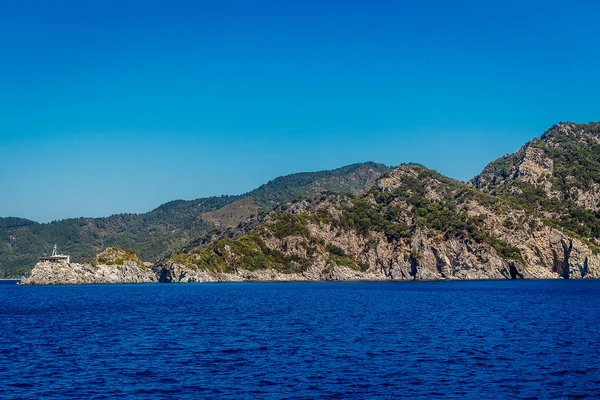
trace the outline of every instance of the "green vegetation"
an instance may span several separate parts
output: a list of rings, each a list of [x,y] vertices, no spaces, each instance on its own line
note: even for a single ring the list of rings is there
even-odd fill
[[[412,235],[412,231],[403,221],[399,220],[399,210],[393,207],[389,208],[385,213],[385,207],[377,204],[373,204],[367,201],[363,198],[357,198],[350,203],[343,211],[340,223],[342,228],[347,229],[354,229],[361,235],[366,236],[370,230],[375,231],[383,232],[390,242],[399,240],[405,238],[410,238]]]
[[[272,209],[275,205],[305,197],[311,194],[330,192],[338,193],[357,194],[361,193],[369,187],[381,174],[390,170],[387,166],[371,162],[366,162],[347,166],[333,170],[327,171],[300,173],[279,177],[245,195],[251,198],[265,211]]]
[[[600,136],[600,123],[590,124],[568,124],[568,129],[562,129],[557,125],[545,132],[540,139],[533,140],[518,152],[501,158],[491,163],[485,168],[484,173],[493,177],[492,184],[488,189],[490,193],[516,208],[522,209],[535,216],[555,215],[550,219],[555,227],[572,232],[585,239],[594,240],[600,237],[600,212],[591,211],[577,205],[573,188],[586,193],[595,184],[600,184],[600,145],[597,141]],[[559,197],[549,197],[543,187],[517,179],[511,179],[504,173],[522,161],[527,147],[539,149],[545,157],[550,159],[554,168],[552,176],[542,176],[539,182],[548,181],[552,186],[552,191]],[[477,176],[474,181],[479,181]]]
[[[327,260],[327,264],[330,269],[335,266],[341,266],[349,268],[358,271],[364,272],[368,269],[368,265],[361,264],[356,262],[347,256],[339,256],[333,255]]]
[[[588,190],[592,184],[600,184],[600,145],[596,142],[600,133],[600,124],[572,126],[570,134],[554,127],[539,139],[534,140],[527,145],[540,150],[554,162],[554,176],[541,176],[536,185],[510,175],[525,154],[525,148],[514,154],[503,157],[486,167],[485,191],[479,190],[417,165],[401,167],[401,184],[392,189],[374,187],[364,195],[353,199],[341,206],[341,218],[333,217],[326,206],[307,214],[281,213],[265,226],[272,235],[280,239],[290,236],[304,237],[326,257],[330,266],[341,265],[356,269],[363,268],[340,248],[330,243],[317,243],[308,234],[307,223],[323,224],[354,231],[365,237],[371,232],[380,232],[392,243],[410,240],[417,229],[424,229],[429,235],[444,240],[457,238],[492,246],[501,258],[523,261],[523,257],[519,249],[491,234],[486,224],[487,215],[474,216],[467,213],[465,205],[473,202],[501,215],[508,210],[519,210],[514,217],[506,218],[500,223],[503,229],[516,230],[527,226],[530,231],[536,229],[539,224],[533,223],[536,219],[552,216],[545,222],[563,230],[572,236],[585,240],[594,251],[600,250],[594,242],[600,237],[600,212],[588,210],[576,205],[573,189]],[[556,198],[547,195],[542,185],[544,180],[548,180],[562,197]],[[420,254],[412,254],[408,257],[417,261]],[[392,173],[384,172],[382,178],[392,177]],[[286,261],[279,260],[279,269]]]
[[[281,239],[288,236],[295,236],[310,237],[309,232],[307,227],[308,223],[307,215],[303,214],[293,214],[286,212],[277,215],[266,225],[271,233],[277,238]]]
[[[364,199],[358,198],[353,201],[350,207],[345,209],[341,219],[341,224],[343,228],[356,230],[359,234],[366,235],[370,230],[383,231],[388,223],[380,212],[379,207],[373,205]]]
[[[339,247],[329,243],[326,246],[326,251],[335,256],[341,257],[345,257],[347,256],[343,250]]]
[[[558,224],[563,228],[572,232],[574,232],[578,235],[585,238],[600,238],[600,211],[592,211],[578,207],[573,207],[558,218]]]
[[[276,250],[270,249],[257,234],[247,234],[235,240],[228,238],[221,239],[216,243],[205,248],[198,249],[188,254],[178,254],[171,258],[171,261],[179,263],[193,269],[199,269],[222,272],[231,272],[236,269],[255,270],[268,268],[288,273],[301,270],[307,267],[306,265],[299,267],[301,268],[294,267],[294,261],[299,261],[294,257],[287,257],[282,253]]]
[[[216,230],[214,225],[202,220],[201,215],[221,208],[241,199],[250,198],[265,211],[269,210],[283,202],[290,201],[312,194],[330,191],[355,194],[365,190],[382,172],[390,170],[386,166],[374,163],[364,163],[352,165],[334,170],[295,174],[278,178],[244,195],[211,197],[189,201],[177,200],[164,204],[152,211],[142,214],[123,214],[102,218],[86,218],[70,219],[43,224],[18,218],[0,218],[0,277],[18,277],[29,272],[39,257],[50,252],[54,244],[58,244],[60,252],[71,255],[72,262],[92,261],[97,252],[108,246],[132,249],[144,260],[156,261],[178,251],[194,240],[210,234],[222,235],[222,230]]]
[[[108,248],[98,255],[92,263],[94,265],[104,264],[105,265],[123,265],[127,262],[135,263],[138,267],[142,268],[147,269],[147,268],[137,255],[133,252],[124,250],[113,246],[109,246]]]
[[[514,259],[519,261],[524,262],[523,257],[519,249],[509,244],[508,243],[497,238],[489,238],[489,242],[492,246],[497,252],[499,256],[505,259]]]
[[[364,272],[368,269],[368,265],[361,264],[355,261],[343,251],[343,249],[330,243],[328,243],[325,248],[325,251],[329,254],[328,261],[329,264],[334,265],[344,266],[355,270]]]
[[[456,212],[456,200],[451,189],[458,188],[461,184],[422,167],[413,166],[418,172],[418,177],[404,176],[400,187],[388,192],[372,189],[369,194],[373,195],[377,204],[372,204],[363,199],[354,200],[352,209],[346,210],[342,219],[342,227],[354,229],[361,234],[366,234],[368,230],[372,230],[384,232],[390,241],[411,237],[412,233],[417,224],[443,233],[448,236],[457,234],[461,231],[473,229],[466,215]],[[438,201],[431,201],[426,196],[426,187],[424,182],[438,182],[435,188],[437,192],[444,196]],[[416,222],[415,226],[409,227],[405,221],[409,213]]]
[[[40,256],[50,253],[54,244],[58,244],[59,252],[70,255],[73,262],[92,261],[97,253],[107,246],[132,249],[144,259],[157,261],[175,247],[181,246],[196,236],[200,236],[212,229],[211,225],[197,218],[198,211],[215,206],[220,201],[204,200],[192,201],[189,207],[183,207],[181,202],[168,203],[146,214],[125,214],[102,218],[86,218],[70,219],[41,224],[32,221],[17,223],[12,219],[0,219],[0,277],[19,277],[31,270]]]
[[[375,188],[371,189],[367,195],[375,198],[375,204],[369,202],[364,198],[355,199],[350,206],[345,209],[341,221],[341,226],[346,229],[353,229],[362,235],[367,235],[369,231],[383,232],[390,242],[410,238],[417,227],[427,228],[432,235],[439,235],[445,240],[455,237],[468,239],[478,243],[486,243],[494,247],[502,258],[523,260],[519,250],[496,238],[489,236],[484,227],[485,215],[474,217],[470,216],[464,211],[460,211],[458,206],[467,201],[474,200],[483,204],[490,204],[497,208],[506,208],[506,205],[499,200],[475,190],[460,182],[444,177],[436,172],[413,164],[410,169],[417,172],[416,177],[406,173],[402,178],[402,185],[391,191],[385,191]],[[432,200],[427,197],[427,185],[439,198]]]

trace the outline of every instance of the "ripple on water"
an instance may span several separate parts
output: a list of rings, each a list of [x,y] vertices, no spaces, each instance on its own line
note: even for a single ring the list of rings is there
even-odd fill
[[[596,366],[600,350],[600,282],[596,281],[508,282],[329,283],[143,285],[28,287],[0,285],[0,398],[196,398],[200,397],[239,398],[363,398],[367,397],[544,398],[596,398],[600,392],[600,369]],[[570,304],[587,304],[566,312]]]

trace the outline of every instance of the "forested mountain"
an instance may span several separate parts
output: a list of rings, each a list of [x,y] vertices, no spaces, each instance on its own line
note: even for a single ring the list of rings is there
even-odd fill
[[[239,237],[225,238],[176,255],[165,261],[158,271],[164,281],[304,279],[474,279],[501,278],[600,278],[600,260],[598,242],[598,214],[600,195],[600,124],[560,123],[515,153],[493,162],[467,184],[453,180],[421,166],[406,164],[382,175],[367,192],[356,198],[342,195],[310,196],[298,202],[277,207],[262,223]]]
[[[71,259],[76,262],[90,260],[108,246],[115,246],[136,252],[145,261],[156,261],[168,254],[181,249],[188,242],[211,232],[218,234],[228,227],[234,227],[251,217],[268,211],[282,202],[294,200],[307,195],[329,191],[357,194],[369,187],[381,173],[390,169],[386,166],[370,162],[352,165],[329,171],[299,173],[280,177],[244,195],[203,198],[189,201],[179,200],[167,203],[147,213],[139,214],[121,214],[103,218],[81,218],[64,220],[43,224],[19,218],[0,218],[0,277],[18,277],[32,269],[38,257],[49,252],[54,244],[58,244],[60,251],[71,255]]]

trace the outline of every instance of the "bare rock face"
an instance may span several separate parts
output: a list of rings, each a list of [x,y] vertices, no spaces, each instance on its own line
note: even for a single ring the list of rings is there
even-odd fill
[[[127,263],[123,265],[109,265],[101,264],[95,266],[91,264],[63,263],[38,263],[32,271],[30,276],[22,280],[20,284],[29,285],[46,285],[69,284],[92,284],[125,283],[149,283],[158,281],[155,276],[149,269],[144,270],[138,266]]]
[[[522,188],[511,185],[517,180],[542,189],[548,198],[559,198],[560,194],[553,186],[552,182],[549,178],[554,176],[555,172],[554,160],[548,156],[545,148],[537,147],[546,145],[540,139],[536,139],[527,144],[516,153],[503,157],[487,166],[482,173],[471,180],[470,184],[480,189],[490,192],[497,188],[506,188],[513,195],[518,195],[522,194]]]
[[[177,263],[168,263],[160,268],[159,281],[168,283],[175,282],[187,283],[200,282],[229,282],[252,281],[293,281],[304,280],[296,274],[287,274],[269,269],[252,271],[241,269],[231,273],[189,268],[185,266]]]
[[[328,243],[343,251],[360,268],[345,266],[347,262],[334,258],[322,249],[309,256],[302,250],[305,246],[293,246],[299,241],[305,245],[311,246],[299,237],[291,237],[267,242],[267,247],[283,252],[292,260],[302,259],[307,261],[308,267],[297,271],[282,272],[270,268],[251,271],[244,269],[237,269],[232,265],[228,265],[223,272],[200,268],[194,268],[175,262],[170,262],[163,266],[159,278],[160,282],[204,282],[227,281],[336,281],[364,280],[373,281],[398,280],[447,280],[460,279],[471,280],[488,279],[559,278],[561,274],[555,273],[545,267],[534,269],[526,269],[520,261],[502,259],[492,248],[464,243],[459,240],[437,241],[427,238],[426,234],[420,235],[405,247],[401,248],[388,242],[377,233],[371,233],[366,239],[351,231],[333,233],[317,226],[311,226],[311,233],[320,234],[317,241]]]
[[[86,284],[145,283],[157,282],[157,278],[151,269],[144,264],[135,254],[114,247],[110,247],[98,255],[94,262],[81,264],[77,263],[58,263],[40,262],[33,269],[29,277],[22,280],[21,284],[28,285]]]

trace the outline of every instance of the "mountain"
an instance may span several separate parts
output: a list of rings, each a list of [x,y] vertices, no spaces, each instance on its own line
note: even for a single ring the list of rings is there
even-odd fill
[[[69,219],[43,224],[19,218],[0,218],[0,277],[18,277],[29,272],[40,256],[47,253],[56,242],[62,252],[70,254],[73,262],[91,261],[98,252],[109,246],[115,246],[134,251],[144,260],[157,261],[168,254],[180,250],[190,241],[211,234],[217,237],[226,229],[235,227],[252,217],[267,212],[282,202],[295,200],[303,196],[330,191],[357,194],[369,188],[378,176],[389,169],[384,165],[368,162],[348,166],[329,171],[299,173],[277,178],[244,195],[212,197],[186,201],[180,200],[169,202],[147,213],[139,214],[121,214],[103,218],[83,218]]]
[[[600,123],[578,124],[566,122],[554,126],[516,152],[494,161],[467,183],[459,182],[416,164],[403,164],[391,170],[373,163],[354,165],[331,171],[296,174],[276,179],[245,195],[169,203],[150,213],[139,216],[114,216],[119,222],[129,218],[140,225],[85,219],[86,226],[79,229],[66,227],[80,220],[63,221],[56,235],[64,234],[64,240],[79,241],[98,232],[88,226],[105,223],[104,233],[110,227],[114,240],[129,240],[140,248],[156,237],[156,255],[164,259],[152,267],[157,279],[167,282],[254,280],[340,280],[359,279],[378,280],[403,279],[600,278]],[[26,220],[12,218],[0,220],[1,232],[25,232],[33,243],[41,240],[40,225]],[[139,226],[139,231],[132,231],[130,225]],[[134,232],[147,232],[135,238]]]
[[[493,162],[467,184],[456,181],[418,165],[406,164],[382,175],[367,192],[357,197],[335,194],[307,197],[297,202],[281,205],[265,216],[261,222],[238,236],[220,238],[172,256],[155,269],[163,281],[260,280],[397,279],[488,279],[511,278],[600,278],[600,261],[598,241],[600,185],[600,124],[561,123],[553,127],[518,151]]]
[[[549,223],[595,244],[599,244],[600,230],[600,123],[578,124],[566,122],[553,126],[540,137],[526,144],[516,153],[502,157],[486,166],[482,173],[472,179],[469,183],[482,191],[508,200],[517,208],[525,210],[529,213],[545,219]]]

